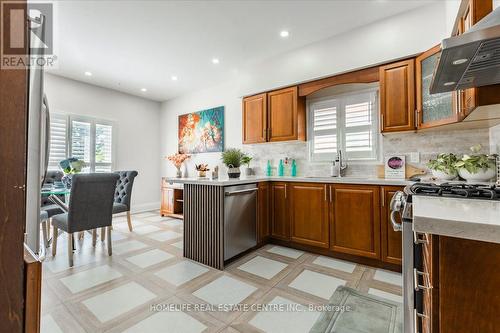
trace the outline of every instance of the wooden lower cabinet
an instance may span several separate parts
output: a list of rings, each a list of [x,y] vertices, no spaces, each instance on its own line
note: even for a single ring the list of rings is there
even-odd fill
[[[269,185],[266,181],[258,184],[258,194],[257,229],[257,240],[258,244],[264,243],[268,238],[270,234],[269,213]]]
[[[270,193],[271,223],[271,233],[272,237],[279,239],[288,241],[290,238],[290,229],[289,216],[288,212],[289,208],[287,204],[287,183],[271,183]]]
[[[433,286],[438,291],[433,293],[433,312],[439,314],[439,318],[433,317],[433,329],[438,323],[438,329],[434,329],[433,332],[445,333],[468,332],[495,333],[499,332],[500,322],[500,297],[498,289],[500,282],[500,244],[454,238],[450,237],[439,236],[439,243],[438,256],[434,253],[433,258],[439,261],[432,266],[439,268],[438,277],[433,276]]]
[[[298,243],[324,248],[329,248],[329,206],[328,193],[327,189],[328,185],[324,184],[300,183],[292,183],[289,185],[290,223],[291,227],[290,234],[291,241]]]
[[[332,200],[330,212],[330,249],[333,251],[375,259],[380,259],[380,199],[380,186],[350,185],[330,185],[332,189]]]
[[[161,203],[160,212],[161,216],[169,216],[177,218],[182,218],[183,214],[183,188],[175,187],[171,186],[164,180],[162,180],[161,195]]]
[[[402,264],[402,232],[396,232],[393,228],[390,219],[390,202],[394,194],[398,191],[402,191],[404,187],[390,186],[381,186],[381,210],[380,214],[381,218],[381,260],[385,262],[400,265]],[[399,214],[397,214],[398,223],[401,223]]]

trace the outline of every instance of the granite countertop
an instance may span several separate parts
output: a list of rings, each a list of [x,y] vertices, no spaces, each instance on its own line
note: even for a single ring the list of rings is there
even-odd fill
[[[413,195],[412,199],[413,219],[413,229],[418,232],[475,240],[498,243],[500,244],[500,201],[492,200],[450,198],[423,196]]]
[[[353,184],[376,185],[385,185],[404,186],[414,183],[407,180],[392,179],[361,177],[308,177],[282,177],[274,176],[270,177],[262,176],[256,176],[254,177],[248,177],[237,179],[221,178],[216,180],[193,178],[171,178],[167,177],[163,178],[169,183],[188,184],[204,184],[218,186],[227,186],[245,184],[261,182],[272,181],[297,182],[326,183]]]

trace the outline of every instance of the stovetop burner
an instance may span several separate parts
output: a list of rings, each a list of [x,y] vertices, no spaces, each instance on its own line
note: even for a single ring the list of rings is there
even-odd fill
[[[415,183],[409,187],[409,194],[433,196],[464,198],[494,200],[500,200],[500,187],[495,185],[477,184],[451,183],[434,184],[432,183]]]

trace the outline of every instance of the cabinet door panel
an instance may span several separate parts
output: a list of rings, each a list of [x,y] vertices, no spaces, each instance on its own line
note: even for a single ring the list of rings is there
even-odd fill
[[[333,188],[333,203],[330,236],[330,250],[371,258],[380,259],[380,221],[379,188],[375,186],[350,185],[335,185]]]
[[[287,183],[272,183],[271,188],[271,213],[272,217],[271,230],[271,235],[276,238],[284,240],[290,240],[289,225],[289,219],[287,203]]]
[[[381,128],[382,132],[403,131],[415,129],[415,87],[414,58],[380,67],[380,84]]]
[[[460,112],[456,103],[456,97],[452,92],[440,93],[431,95],[429,89],[433,74],[434,69],[440,53],[440,45],[437,45],[416,58],[416,79],[417,85],[416,90],[417,94],[418,128],[427,128],[447,124],[454,123],[459,121]]]
[[[329,248],[329,233],[328,210],[327,185],[321,184],[290,184],[290,210],[291,240],[294,242],[325,248]]]
[[[394,194],[398,191],[403,190],[403,188],[397,187],[389,187],[385,186],[381,188],[382,201],[381,212],[381,259],[385,262],[401,265],[402,263],[402,233],[394,231],[390,219],[390,202]],[[401,221],[397,222],[401,224]]]
[[[263,93],[258,95],[247,97],[243,99],[243,143],[247,144],[252,143],[259,143],[266,142],[267,138],[266,136],[267,126],[267,94]]]
[[[161,214],[170,214],[174,213],[174,190],[170,188],[162,188],[162,195],[161,210]]]
[[[259,183],[258,190],[258,220],[257,227],[258,243],[262,243],[268,238],[270,233],[269,222],[269,186],[267,182],[265,183]]]
[[[280,141],[295,140],[298,138],[297,133],[297,87],[292,87],[268,93],[268,107],[269,131],[270,129],[269,137],[269,141]]]

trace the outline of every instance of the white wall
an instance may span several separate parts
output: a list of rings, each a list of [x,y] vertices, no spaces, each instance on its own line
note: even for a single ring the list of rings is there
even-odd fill
[[[311,44],[307,46],[240,70],[238,78],[232,82],[185,95],[162,103],[161,126],[161,147],[162,155],[174,154],[177,150],[177,127],[178,115],[223,105],[225,109],[225,123],[226,147],[241,147],[241,96],[255,93],[295,83],[332,75],[419,53],[439,43],[447,34],[447,9],[444,1],[377,22],[327,40]],[[220,154],[196,154],[187,164],[188,173],[193,176],[194,163],[209,163],[211,167],[219,163]],[[162,175],[175,176],[175,170],[168,161],[163,161]]]
[[[134,183],[132,199],[132,211],[159,209],[160,193],[160,126],[159,122],[160,116],[160,104],[155,102],[130,95],[49,74],[45,76],[45,91],[47,95],[51,112],[56,113],[75,114],[110,120],[116,124],[116,139],[115,170],[137,170],[139,174]]]

